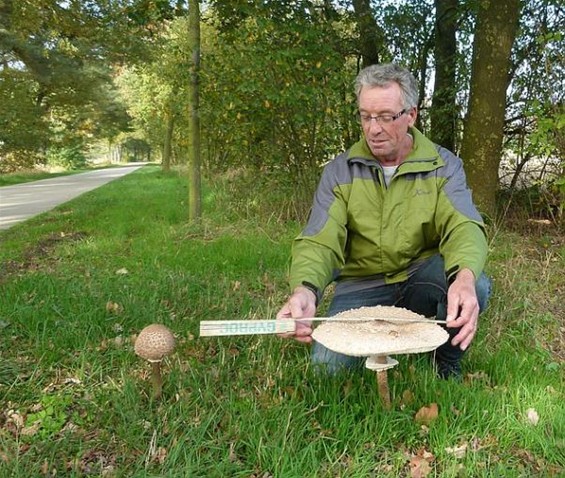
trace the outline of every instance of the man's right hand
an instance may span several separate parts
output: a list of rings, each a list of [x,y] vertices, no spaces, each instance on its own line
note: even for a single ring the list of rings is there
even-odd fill
[[[305,317],[314,317],[316,312],[316,296],[311,290],[305,287],[300,286],[295,288],[292,294],[277,314],[276,319],[299,319]],[[311,332],[312,334],[311,321],[296,321],[296,327],[294,332],[284,333],[279,335],[286,338],[293,337],[298,341],[305,343],[309,343],[312,341]]]

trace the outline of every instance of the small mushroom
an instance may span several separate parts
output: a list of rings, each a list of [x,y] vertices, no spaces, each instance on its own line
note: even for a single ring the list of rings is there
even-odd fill
[[[136,354],[151,363],[152,368],[151,375],[151,379],[153,387],[153,395],[155,399],[160,399],[162,392],[162,380],[160,367],[162,359],[173,351],[175,344],[175,340],[171,331],[165,326],[161,324],[153,324],[144,328],[140,333],[135,341],[134,348]]]
[[[447,341],[449,337],[448,333],[441,327],[434,323],[425,323],[426,318],[406,309],[388,306],[378,306],[374,307],[363,307],[342,312],[338,314],[333,318],[343,318],[343,321],[334,320],[323,323],[313,331],[312,337],[330,350],[347,355],[361,357],[367,356],[366,367],[377,372],[378,392],[384,407],[390,410],[391,402],[388,381],[387,370],[397,365],[397,361],[387,355],[429,352],[435,349]],[[415,322],[387,322],[387,319],[413,319]],[[374,318],[374,320],[348,322],[347,318],[367,318]]]

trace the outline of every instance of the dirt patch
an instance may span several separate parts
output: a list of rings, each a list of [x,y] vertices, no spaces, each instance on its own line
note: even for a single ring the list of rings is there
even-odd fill
[[[10,276],[32,271],[36,271],[46,266],[51,265],[58,260],[51,255],[53,250],[61,244],[77,242],[85,239],[88,235],[84,232],[60,232],[58,233],[53,233],[43,238],[35,245],[24,250],[20,260],[8,260],[0,264],[0,284],[7,280]]]

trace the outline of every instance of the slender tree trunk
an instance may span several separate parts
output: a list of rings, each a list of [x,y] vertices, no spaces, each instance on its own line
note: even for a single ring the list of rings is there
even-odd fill
[[[430,111],[431,127],[431,140],[455,152],[456,140],[456,122],[457,118],[456,101],[456,42],[457,20],[458,0],[435,0],[435,76],[432,106]]]
[[[193,0],[189,2],[189,47],[192,54],[192,61],[190,79],[189,97],[190,109],[189,134],[189,220],[194,221],[198,221],[201,217],[202,210],[201,203],[201,170],[200,131],[199,104],[199,81],[200,59],[200,0]]]
[[[510,53],[518,28],[518,22],[521,4],[520,0],[484,0],[480,3],[474,41],[469,106],[465,124],[461,155],[465,162],[469,185],[473,191],[474,199],[481,211],[493,217],[496,209],[495,199],[499,181],[498,171],[501,159],[506,100],[506,91],[509,83]]]
[[[377,23],[371,9],[370,0],[353,0],[353,4],[360,38],[360,49],[362,60],[362,66],[366,67],[373,64],[379,63],[380,59],[380,53],[383,44],[382,40],[383,36],[382,32]]]
[[[174,128],[174,113],[169,109],[167,116],[167,122],[164,141],[163,147],[162,168],[163,171],[170,171],[171,163],[172,144],[172,140]]]

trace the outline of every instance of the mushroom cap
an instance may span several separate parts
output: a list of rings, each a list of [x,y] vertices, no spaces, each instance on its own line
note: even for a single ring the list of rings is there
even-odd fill
[[[139,356],[151,362],[158,362],[173,351],[175,344],[175,339],[171,331],[165,326],[161,324],[153,324],[146,327],[141,331],[136,340],[134,346],[135,353]]]
[[[366,368],[377,371],[382,371],[390,369],[398,365],[398,361],[388,356],[384,356],[385,362],[378,361],[376,357],[384,357],[380,356],[373,355],[368,357],[365,364]]]
[[[437,348],[449,339],[449,334],[440,326],[434,323],[418,322],[387,322],[385,318],[402,318],[420,320],[426,320],[423,316],[403,308],[384,306],[354,308],[340,313],[334,317],[344,317],[343,321],[332,320],[323,323],[312,332],[312,338],[333,351],[352,356],[365,356],[429,352]],[[361,321],[347,321],[347,318],[356,318],[375,317],[375,320]]]

